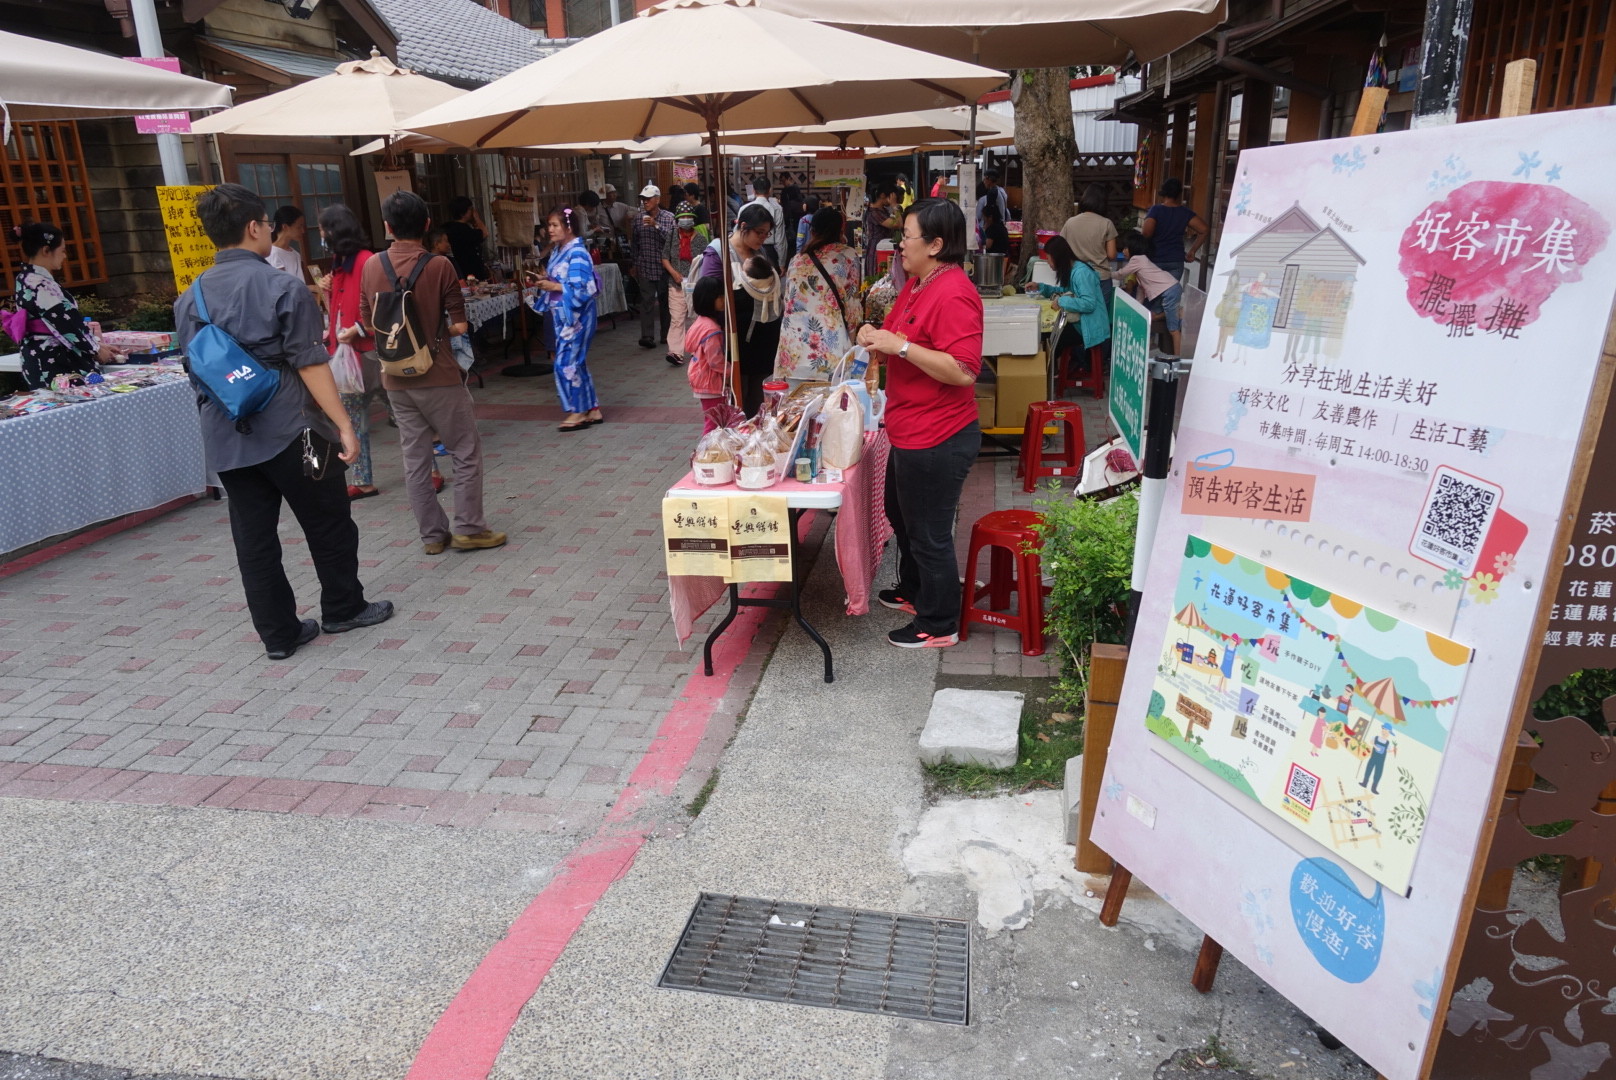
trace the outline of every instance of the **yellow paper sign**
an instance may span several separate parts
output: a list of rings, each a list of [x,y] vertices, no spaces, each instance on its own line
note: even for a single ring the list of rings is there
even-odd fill
[[[728,498],[730,568],[726,580],[733,583],[763,581],[790,581],[792,576],[790,549],[790,521],[786,498],[780,496],[756,495]]]
[[[216,248],[205,234],[195,208],[196,198],[209,190],[209,186],[157,186],[156,191],[165,231],[177,290],[183,292],[205,270],[213,265]]]
[[[730,568],[729,500],[723,497],[701,498],[668,498],[663,500],[663,522],[666,545],[666,571],[670,577],[684,575],[726,577]]]

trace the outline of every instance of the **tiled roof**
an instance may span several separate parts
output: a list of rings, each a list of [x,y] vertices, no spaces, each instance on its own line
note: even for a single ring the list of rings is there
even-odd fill
[[[371,0],[372,5],[399,38],[399,65],[426,76],[472,86],[486,84],[541,58],[554,49],[542,49],[536,44],[537,32],[497,14],[472,0]]]

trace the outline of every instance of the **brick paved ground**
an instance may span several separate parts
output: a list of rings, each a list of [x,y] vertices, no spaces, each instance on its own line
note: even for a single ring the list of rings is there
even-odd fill
[[[394,431],[379,423],[374,443],[382,497],[358,503],[362,574],[372,598],[392,600],[400,613],[382,627],[318,639],[285,663],[269,662],[247,620],[222,503],[202,501],[0,580],[0,794],[197,805],[549,830],[587,835],[610,805],[694,664],[672,639],[659,548],[660,495],[683,471],[698,424],[685,379],[625,328],[601,335],[594,363],[608,423],[580,434],[558,434],[552,380],[490,377],[477,391],[488,464],[486,502],[492,527],[511,534],[507,548],[424,556],[406,505]],[[287,514],[282,527],[287,565],[301,602],[318,597],[301,536]]]
[[[660,350],[639,350],[627,324],[598,338],[592,359],[608,423],[579,434],[559,434],[551,380],[490,377],[477,395],[489,472],[485,495],[491,525],[512,537],[504,550],[424,556],[404,499],[395,433],[378,422],[374,445],[382,497],[355,504],[366,590],[397,605],[400,614],[379,628],[319,638],[285,663],[268,661],[247,620],[222,503],[201,501],[0,579],[0,795],[203,806],[591,834],[639,759],[697,659],[673,641],[659,543],[659,497],[681,475],[698,428],[683,372],[663,364]],[[1022,658],[1015,634],[978,632],[944,661],[959,673],[1046,674],[1046,660]],[[985,459],[972,476],[962,508],[961,546],[971,521],[995,506],[1027,505],[1008,458]],[[764,634],[717,717],[718,747],[758,678],[771,634]],[[302,602],[317,599],[312,566],[289,514],[281,527],[289,572]]]

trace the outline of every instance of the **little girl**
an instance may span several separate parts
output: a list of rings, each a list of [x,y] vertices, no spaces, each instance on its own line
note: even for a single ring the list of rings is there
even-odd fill
[[[1128,230],[1119,237],[1117,243],[1119,252],[1127,257],[1127,261],[1115,275],[1115,280],[1124,280],[1130,277],[1136,278],[1140,293],[1151,311],[1163,314],[1171,339],[1173,356],[1181,356],[1181,337],[1180,308],[1182,292],[1178,279],[1152,261],[1148,254],[1150,246],[1148,239],[1137,230]]]
[[[690,307],[696,316],[685,336],[682,349],[688,357],[687,376],[691,388],[703,412],[705,434],[718,426],[714,413],[724,402],[725,347],[722,325],[724,299],[722,281],[712,277],[703,277],[697,280],[691,295]]]

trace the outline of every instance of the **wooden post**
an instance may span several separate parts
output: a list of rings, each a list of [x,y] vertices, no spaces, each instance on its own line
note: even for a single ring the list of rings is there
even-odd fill
[[[1383,117],[1390,91],[1385,87],[1364,87],[1358,109],[1350,134],[1354,136],[1368,135],[1376,133]]]
[[[1105,927],[1115,927],[1119,918],[1121,909],[1132,880],[1131,872],[1120,865],[1116,865],[1099,915],[1099,922]]]
[[[1095,817],[1127,661],[1127,646],[1097,643],[1092,646],[1089,680],[1085,698],[1084,739],[1079,818],[1075,862],[1076,869],[1089,873],[1106,873],[1112,870],[1112,858],[1089,839]]]
[[[1203,940],[1192,975],[1191,983],[1196,990],[1203,994],[1211,992],[1223,954],[1223,947],[1209,936],[1203,936]]]
[[[1531,58],[1513,61],[1506,65],[1501,97],[1499,117],[1512,117],[1531,113],[1534,94],[1537,62]]]

